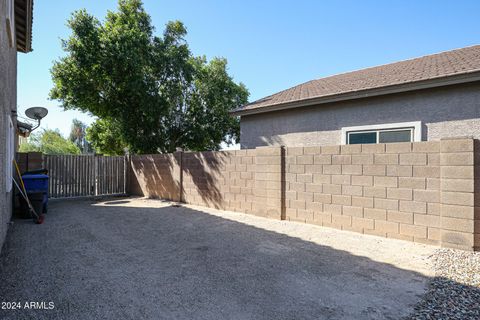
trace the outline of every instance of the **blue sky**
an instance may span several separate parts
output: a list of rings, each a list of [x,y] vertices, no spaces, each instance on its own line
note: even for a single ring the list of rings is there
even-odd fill
[[[228,58],[230,73],[236,81],[242,82],[249,88],[251,101],[303,82],[333,74],[354,70],[480,43],[480,29],[478,25],[478,13],[480,9],[480,1],[346,1],[284,0],[180,1],[145,0],[144,4],[159,35],[162,31],[166,22],[172,20],[182,20],[188,29],[187,41],[195,55],[206,55],[208,59],[217,56]],[[34,1],[33,50],[30,54],[19,54],[18,79],[18,102],[20,113],[30,106],[46,106],[50,112],[43,124],[44,128],[59,128],[64,135],[68,134],[72,119],[77,118],[90,124],[92,117],[73,111],[64,112],[58,102],[48,100],[48,93],[52,86],[49,70],[54,60],[61,56],[60,39],[68,37],[69,31],[64,23],[72,12],[83,7],[102,20],[108,10],[116,10],[116,0]]]

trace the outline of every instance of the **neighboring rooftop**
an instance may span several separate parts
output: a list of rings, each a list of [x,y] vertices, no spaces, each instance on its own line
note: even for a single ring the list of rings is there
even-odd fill
[[[366,97],[376,95],[420,89],[456,83],[476,81],[480,80],[480,45],[467,47],[388,64],[340,74],[310,81],[250,103],[232,112],[237,115],[243,115],[311,105]]]

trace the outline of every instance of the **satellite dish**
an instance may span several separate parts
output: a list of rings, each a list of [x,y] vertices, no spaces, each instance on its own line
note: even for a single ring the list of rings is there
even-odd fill
[[[42,107],[30,107],[32,108],[28,108],[25,112],[25,115],[30,118],[34,120],[40,121],[42,119],[48,114],[48,110],[46,108]]]
[[[36,129],[40,126],[41,119],[42,119],[48,114],[48,110],[46,108],[42,107],[30,107],[32,108],[28,108],[25,112],[25,115],[31,119],[35,120],[37,121],[37,125],[35,127],[31,128],[30,132]]]

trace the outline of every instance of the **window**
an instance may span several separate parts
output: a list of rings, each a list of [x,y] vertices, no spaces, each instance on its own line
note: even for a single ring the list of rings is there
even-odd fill
[[[385,143],[404,142],[421,141],[421,122],[409,122],[407,123],[401,123],[377,125],[349,127],[342,128],[342,144],[366,144]]]

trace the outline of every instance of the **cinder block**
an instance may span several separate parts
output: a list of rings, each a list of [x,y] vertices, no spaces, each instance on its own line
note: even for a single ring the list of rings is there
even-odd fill
[[[287,147],[285,151],[287,156],[292,156],[303,155],[303,152],[304,148],[302,147]]]
[[[440,164],[440,154],[438,153],[431,153],[427,154],[427,165],[430,166],[439,166]]]
[[[378,220],[386,220],[387,216],[387,210],[383,209],[365,208],[364,209],[364,218]]]
[[[457,179],[474,179],[474,167],[472,166],[442,166],[441,169],[441,175],[442,179],[448,178]]]
[[[365,227],[364,232],[364,234],[376,236],[382,237],[386,237],[387,235],[386,233],[375,229],[366,229]]]
[[[416,142],[412,143],[413,151],[414,152],[424,152],[428,153],[433,152],[439,152],[440,150],[440,141],[429,141],[427,142]]]
[[[365,208],[373,208],[374,204],[374,198],[368,197],[362,197],[352,196],[352,206],[360,207]]]
[[[256,150],[256,155],[257,157],[262,156],[280,156],[281,154],[281,148],[279,147],[257,147]]]
[[[343,215],[353,216],[358,217],[363,217],[363,209],[362,207],[350,206],[343,206],[342,211]]]
[[[285,199],[290,200],[297,200],[297,192],[295,191],[286,191],[285,194]]]
[[[441,190],[444,191],[465,192],[474,192],[474,181],[476,180],[470,179],[448,179],[446,178],[441,180]]]
[[[442,191],[441,195],[442,203],[443,204],[459,205],[464,206],[474,206],[474,194],[472,193],[456,192],[450,192]]]
[[[310,147],[305,147],[303,148],[303,152],[305,155],[310,154],[316,155],[321,153],[321,147],[317,146],[314,146]]]
[[[361,145],[342,145],[341,148],[341,154],[350,154],[361,153]]]
[[[322,146],[321,149],[321,153],[324,154],[340,154],[340,146],[336,145],[338,146]]]
[[[305,183],[297,182],[290,182],[289,185],[289,190],[299,192],[305,192]]]
[[[325,203],[323,206],[324,208],[324,212],[327,212],[333,214],[341,215],[342,213],[342,206],[337,204],[329,204]]]
[[[414,213],[414,224],[417,225],[425,226],[429,227],[440,228],[441,226],[441,218],[438,216],[419,214]]]
[[[341,195],[332,195],[332,203],[334,204],[338,204],[346,206],[350,206],[351,204],[351,196]]]
[[[341,185],[325,184],[323,186],[323,192],[329,194],[342,194],[342,189]]]
[[[375,198],[374,201],[374,208],[384,209],[391,210],[398,210],[399,207],[398,200],[389,199]]]
[[[381,164],[388,165],[386,164],[395,165],[399,163],[399,155],[397,154],[391,154],[385,153],[387,154],[375,154],[373,163],[383,165]]]
[[[400,154],[400,158],[399,163],[402,165],[426,165],[427,163],[427,157],[426,153],[406,153],[404,154]]]
[[[386,144],[386,152],[389,153],[407,153],[412,151],[412,143],[407,142],[403,142],[401,143],[390,143]]]
[[[412,236],[408,236],[397,233],[387,233],[387,237],[389,238],[401,240],[408,241],[414,241],[414,238]]]
[[[332,164],[347,164],[347,165],[351,164],[351,155],[332,155]]]
[[[440,192],[436,190],[414,190],[414,200],[417,201],[422,202],[439,203],[440,201]]]
[[[314,198],[313,193],[311,192],[298,192],[297,195],[297,200],[300,200],[308,202],[313,202]]]
[[[441,213],[441,209],[443,205],[440,204],[442,203],[427,203],[427,214],[432,215],[434,215],[439,216]]]
[[[474,149],[474,140],[472,139],[443,139],[439,142],[441,142],[440,146],[440,150],[442,153],[461,152],[466,152],[473,151]]]
[[[454,205],[442,204],[441,207],[441,215],[445,217],[450,217],[464,219],[468,219],[472,220],[475,219],[475,207],[471,206],[464,206]]]
[[[331,182],[331,175],[318,174],[314,174],[313,177],[313,182],[316,184],[330,184]]]
[[[332,214],[332,224],[343,227],[344,226],[351,226],[351,223],[352,217],[348,216],[340,215],[336,214]]]
[[[342,187],[342,194],[346,195],[357,196],[363,196],[363,188],[362,186],[344,185]]]
[[[309,222],[314,220],[314,214],[312,211],[308,210],[297,209],[297,219],[304,222]]]
[[[415,178],[407,177],[400,177],[398,178],[399,186],[400,188],[404,188],[421,189],[425,189],[426,187],[426,179],[422,177],[423,178],[413,177]]]
[[[441,233],[442,235],[441,229],[435,228],[433,228],[429,227],[428,229],[427,227],[427,238],[433,240],[440,241],[441,239]]]
[[[313,164],[315,165],[305,165],[305,173],[323,173],[323,165]]]
[[[412,189],[406,188],[387,188],[387,198],[391,199],[408,200],[412,200],[413,198],[413,194]]]
[[[407,177],[412,177],[413,175],[413,166],[409,165],[387,165],[386,170],[386,175],[388,176]]]
[[[341,165],[323,165],[323,174],[342,174]]]
[[[290,200],[290,208],[297,209],[306,209],[306,204],[305,200]]]
[[[389,221],[379,220],[375,220],[374,224],[375,230],[382,232],[389,233],[398,233],[399,231],[399,223]]]
[[[313,181],[313,175],[311,174],[297,174],[296,179],[297,182],[308,183],[312,183]]]
[[[314,158],[314,164],[332,164],[332,156],[329,154],[321,154],[319,155],[315,155]]]
[[[441,153],[440,156],[440,164],[446,166],[465,166],[474,165],[474,156],[473,152],[459,152],[457,153]]]
[[[385,144],[363,144],[362,147],[362,153],[373,153],[375,154],[380,153],[384,153],[385,151]]]
[[[440,167],[443,170],[444,167],[432,166],[414,166],[413,169],[413,176],[416,177],[436,178],[440,178]]]
[[[386,198],[386,187],[377,187],[379,186],[369,187],[365,186],[363,192],[364,190],[364,196],[367,197]]]
[[[399,211],[405,212],[420,213],[426,213],[427,207],[425,202],[409,201],[400,200],[399,205]]]
[[[373,176],[368,176],[355,175],[351,176],[351,183],[352,185],[365,186],[373,186]]]
[[[374,161],[374,154],[355,154],[351,156],[352,162],[352,164],[371,165],[373,165]]]
[[[396,211],[389,211],[391,210],[387,211],[387,220],[390,221],[402,223],[407,224],[413,224],[414,222],[414,215],[415,214],[411,213]]]
[[[314,159],[313,155],[300,155],[298,156],[297,157],[297,164],[309,165],[314,164]]]
[[[323,203],[317,202],[306,202],[306,209],[315,212],[323,212]]]
[[[474,234],[474,220],[453,218],[441,216],[440,218],[441,222],[441,228],[444,230],[448,230],[462,232]]]
[[[305,167],[304,165],[290,164],[288,170],[289,173],[305,173]],[[260,170],[256,171],[259,172],[263,172]]]
[[[364,165],[363,168],[363,175],[381,176],[385,176],[386,174],[386,166],[384,165]]]
[[[401,223],[399,229],[401,234],[408,236],[410,236],[416,238],[421,238],[426,239],[427,237],[427,227],[421,226],[416,225],[404,224]]]
[[[321,184],[312,184],[308,183],[310,184],[305,184],[305,188],[306,192],[308,192],[321,193],[323,190],[323,188]]]
[[[281,157],[277,156],[263,156],[261,157],[255,157],[255,161],[254,159],[255,164],[261,164],[276,165],[280,165],[281,161]]]
[[[440,190],[440,185],[441,179],[437,178],[427,178],[427,189],[430,190]]]
[[[314,193],[314,201],[316,202],[320,202],[326,204],[324,203],[330,204],[332,201],[332,196],[331,194],[319,193]]]
[[[360,165],[342,165],[342,172],[343,174],[360,175],[362,174],[362,166]]]
[[[366,229],[374,229],[374,220],[372,219],[363,218],[359,217],[352,217],[352,226],[355,226],[359,228]]]
[[[441,230],[441,243],[442,247],[466,250],[473,250],[474,244],[474,234],[470,233],[459,232],[450,230]]]
[[[374,179],[374,186],[385,187],[398,187],[398,178],[396,177],[389,177],[375,176]]]
[[[331,183],[334,184],[351,184],[351,176],[349,175],[332,175],[331,178]]]

